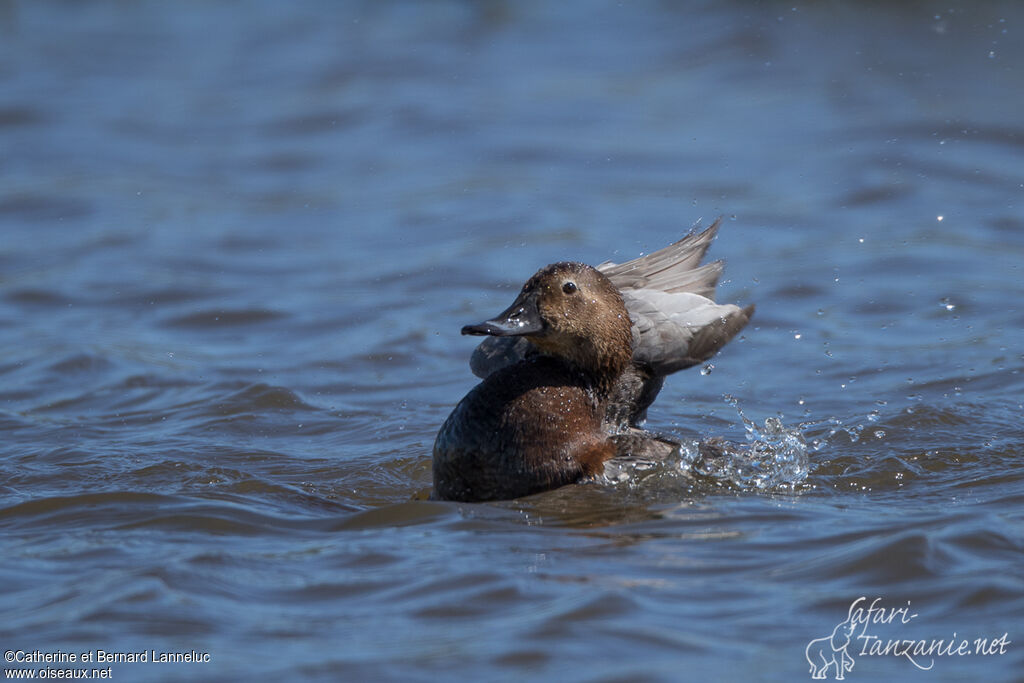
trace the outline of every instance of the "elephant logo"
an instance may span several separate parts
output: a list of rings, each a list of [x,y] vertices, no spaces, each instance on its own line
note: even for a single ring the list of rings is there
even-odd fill
[[[854,660],[847,650],[857,625],[852,613],[846,620],[837,624],[831,635],[826,637],[815,639],[809,642],[805,651],[813,679],[826,679],[829,667],[835,665],[835,680],[844,680],[845,672],[853,670]]]

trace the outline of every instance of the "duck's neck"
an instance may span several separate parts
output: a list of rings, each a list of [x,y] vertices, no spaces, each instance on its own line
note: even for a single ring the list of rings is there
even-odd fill
[[[580,375],[591,388],[600,402],[604,401],[611,395],[613,388],[621,375],[632,361],[632,335],[627,331],[628,337],[620,335],[612,339],[606,337],[596,340],[592,337],[581,337],[571,344],[561,344],[555,349],[545,348],[544,340],[532,340],[541,351],[564,362]]]
[[[632,360],[632,345],[625,347],[625,352],[615,353],[585,351],[576,365],[590,380],[602,401],[609,397],[617,381]]]

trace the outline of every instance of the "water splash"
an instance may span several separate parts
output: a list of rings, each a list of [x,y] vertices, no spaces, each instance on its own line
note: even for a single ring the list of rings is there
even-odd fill
[[[778,416],[766,418],[763,426],[758,425],[744,414],[734,397],[726,395],[725,401],[736,409],[746,432],[747,445],[735,444],[719,439],[711,439],[697,444],[696,453],[692,460],[691,469],[693,473],[746,490],[792,489],[805,481],[810,471],[809,449],[800,427],[786,427]]]
[[[598,479],[607,485],[649,486],[653,480],[676,486],[682,483],[692,489],[698,481],[745,490],[794,490],[805,481],[810,471],[809,448],[800,427],[786,427],[778,417],[768,417],[762,426],[747,418],[739,407],[736,399],[727,395],[725,400],[736,409],[746,432],[746,443],[732,443],[720,438],[682,442],[671,457],[662,461],[633,458],[618,458],[606,463],[605,473]]]
[[[874,425],[881,419],[881,412],[877,409],[869,412],[865,417],[866,422],[860,422],[849,424],[837,417],[832,417],[804,422],[800,423],[799,428],[810,437],[809,447],[812,452],[818,451],[834,443],[835,437],[842,435],[851,443],[856,443],[863,438],[883,439],[886,435],[886,430],[878,428]],[[863,433],[870,428],[867,437]]]

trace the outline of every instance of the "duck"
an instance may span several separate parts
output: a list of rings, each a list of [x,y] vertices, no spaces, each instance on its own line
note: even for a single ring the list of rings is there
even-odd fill
[[[621,264],[606,262],[593,266],[567,260],[545,266],[528,279],[511,305],[492,319],[462,327],[462,334],[486,337],[471,354],[470,369],[482,380],[456,405],[436,435],[432,456],[433,499],[473,502],[513,499],[573,484],[602,474],[606,462],[614,458],[664,458],[678,447],[678,443],[642,429],[648,411],[670,374],[708,361],[747,325],[756,307],[715,303],[715,290],[724,268],[722,260],[701,264],[722,223],[720,217],[701,232],[695,226],[686,236],[662,249]]]

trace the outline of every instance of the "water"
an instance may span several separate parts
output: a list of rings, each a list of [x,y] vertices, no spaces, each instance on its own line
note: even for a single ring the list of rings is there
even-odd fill
[[[482,680],[810,680],[806,648],[846,619],[858,597],[917,615],[906,623],[859,622],[849,680],[1021,680],[1024,632],[1023,310],[1024,11],[1015,3],[689,3],[248,3],[0,2],[0,643],[5,651],[209,653],[205,663],[51,665],[108,667],[114,680],[435,680],[438,676]],[[479,505],[428,502],[431,441],[451,407],[473,384],[462,325],[502,310],[535,268],[555,260],[621,261],[668,244],[697,218],[727,217],[711,256],[729,260],[720,298],[759,306],[753,324],[708,365],[670,378],[647,425],[685,442],[674,464],[514,501]],[[1011,640],[1004,652],[936,657],[926,673],[902,656],[860,654],[870,638]],[[739,445],[735,458],[694,473],[692,442],[718,436]]]

